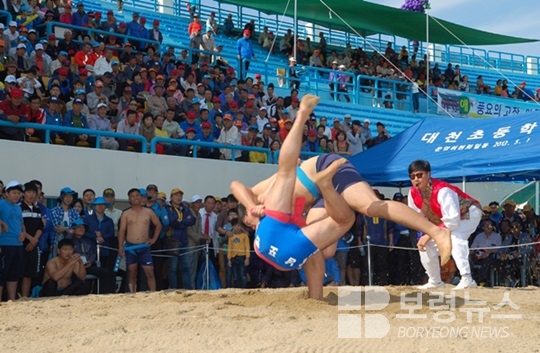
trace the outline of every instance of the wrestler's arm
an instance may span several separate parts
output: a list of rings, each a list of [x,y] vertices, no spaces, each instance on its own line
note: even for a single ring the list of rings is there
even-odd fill
[[[253,190],[248,187],[242,183],[238,181],[232,181],[230,187],[231,191],[238,201],[240,203],[245,206],[247,210],[249,210],[258,205],[257,198],[254,193]]]

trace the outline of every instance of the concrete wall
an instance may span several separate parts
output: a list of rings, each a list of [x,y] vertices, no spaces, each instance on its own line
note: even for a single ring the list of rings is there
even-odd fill
[[[17,142],[0,141],[0,179],[5,183],[13,179],[23,182],[36,178],[44,182],[44,191],[47,197],[56,197],[62,187],[69,186],[80,193],[86,188],[93,188],[99,195],[105,188],[113,187],[119,200],[127,200],[127,190],[133,187],[145,187],[152,182],[168,195],[172,188],[178,187],[184,191],[186,200],[196,193],[203,197],[209,194],[221,197],[230,194],[229,185],[232,180],[239,180],[248,185],[253,185],[277,171],[277,166],[270,165],[188,158],[134,153]],[[523,184],[507,183],[468,183],[465,190],[484,205],[494,200],[499,201],[513,191],[519,188]],[[395,188],[377,188],[389,198],[399,190]],[[403,188],[402,193],[406,194],[409,188]],[[460,188],[462,184],[454,184]]]
[[[220,161],[116,151],[111,151],[51,145],[17,142],[0,141],[0,179],[5,183],[14,179],[24,183],[32,179],[40,179],[44,185],[44,191],[47,197],[57,197],[61,188],[68,186],[80,193],[86,188],[92,188],[99,194],[106,188],[111,187],[115,190],[118,199],[127,199],[127,191],[133,187],[145,187],[152,182],[168,195],[171,189],[178,187],[184,191],[186,200],[196,193],[203,197],[209,194],[221,197],[230,194],[229,185],[232,180],[240,180],[248,185],[252,185],[271,175],[277,170],[278,166],[226,161]]]

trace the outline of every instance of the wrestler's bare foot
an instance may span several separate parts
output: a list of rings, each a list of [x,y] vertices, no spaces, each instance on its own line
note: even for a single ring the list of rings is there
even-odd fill
[[[437,232],[433,234],[428,235],[434,240],[437,245],[439,251],[441,262],[441,266],[445,265],[450,259],[452,250],[451,235],[450,231],[446,228],[439,228]]]
[[[312,181],[320,188],[328,187],[333,188],[332,181],[333,176],[337,173],[338,169],[348,161],[344,158],[340,158],[332,163],[325,169],[317,173],[312,177]]]
[[[307,94],[303,96],[301,100],[299,112],[301,111],[306,112],[305,116],[301,115],[302,119],[306,119],[305,120],[304,122],[308,120],[310,115],[319,102],[320,98],[314,95],[310,94]]]

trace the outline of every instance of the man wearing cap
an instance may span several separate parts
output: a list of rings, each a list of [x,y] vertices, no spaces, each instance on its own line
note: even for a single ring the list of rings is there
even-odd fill
[[[503,202],[502,206],[503,210],[501,218],[500,219],[498,225],[500,229],[500,225],[503,220],[507,220],[511,223],[515,221],[522,222],[522,220],[520,216],[516,211],[516,207],[517,205],[515,201],[510,199],[508,199]]]
[[[363,147],[366,142],[361,128],[361,124],[359,120],[353,120],[351,129],[346,133],[347,141],[349,144],[349,151],[352,157],[353,156],[364,151],[364,147]]]
[[[187,229],[195,224],[197,219],[183,202],[183,191],[178,188],[173,188],[170,193],[170,205],[166,209],[170,222],[170,226],[167,231],[165,241],[165,248],[170,249],[173,256],[169,258],[169,288],[175,289],[178,288],[177,273],[180,267],[182,278],[182,284],[185,289],[195,289],[195,284],[191,277],[191,256],[189,246],[188,233]]]
[[[141,36],[141,30],[142,28],[139,22],[139,14],[138,12],[134,12],[132,16],[132,21],[128,22],[126,27],[127,29],[127,35],[132,36],[130,37],[140,38]],[[143,48],[140,47],[141,43],[140,42],[132,39],[129,39],[129,41],[134,47],[134,48],[138,50]]]
[[[80,1],[77,5],[77,10],[72,16],[72,25],[82,27],[88,27],[89,17],[84,8],[84,3]],[[75,35],[76,38],[79,35]]]
[[[18,43],[15,47],[10,50],[10,54],[9,57],[10,61],[15,62],[18,69],[18,70],[25,71],[30,67],[29,62],[29,57],[27,54],[27,47],[25,43]]]
[[[50,68],[50,64],[52,60],[44,50],[43,44],[39,43],[35,45],[35,51],[31,55],[28,61],[29,67],[36,67],[40,75],[49,77],[52,73]]]
[[[22,273],[23,259],[23,241],[29,236],[25,231],[22,211],[19,203],[24,189],[22,184],[16,181],[10,181],[3,188],[4,199],[0,199],[0,293],[3,293],[4,286],[7,286],[8,300],[16,300],[17,282]]]
[[[90,117],[89,124],[89,129],[93,130],[106,131],[110,132],[114,131],[111,127],[111,123],[107,116],[107,104],[99,102],[97,106],[96,113]],[[100,136],[100,148],[106,149],[117,150],[119,149],[119,143],[113,137],[109,136]]]
[[[56,35],[52,34],[51,34],[47,37],[48,43],[45,49],[45,52],[51,59],[53,61],[57,59],[60,51],[57,44],[57,40]],[[51,73],[55,71],[51,69]]]
[[[83,100],[80,98],[75,98],[72,102],[72,109],[68,111],[65,115],[63,119],[63,126],[74,127],[84,129],[89,129],[87,118],[83,112],[84,104]],[[64,137],[69,145],[79,145],[89,147],[88,138],[88,134],[66,133]]]
[[[118,235],[118,225],[122,212],[120,209],[114,207],[116,201],[115,198],[115,191],[111,188],[107,188],[102,192],[103,197],[108,204],[108,206],[104,212],[106,216],[112,219],[114,226],[115,233],[115,237],[119,236]],[[117,248],[118,243],[113,243],[111,246]]]
[[[189,205],[189,210],[196,220],[195,223],[187,228],[188,245],[192,252],[190,255],[190,277],[192,283],[196,283],[196,277],[199,261],[201,259],[202,251],[200,248],[205,242],[205,240],[210,240],[209,236],[203,232],[203,219],[201,213],[206,211],[203,207],[202,197],[198,195],[195,195],[191,197]],[[212,248],[212,244],[210,244],[210,249],[209,254],[211,259],[212,258],[211,254],[215,252]],[[209,221],[205,219],[205,225],[209,225]],[[209,212],[213,215],[213,211]],[[208,229],[212,229],[209,226]]]
[[[194,15],[193,20],[188,26],[188,27],[187,31],[189,36],[198,31],[202,32],[202,25],[198,17],[199,16],[195,16]]]
[[[101,268],[105,270],[111,274],[115,266],[116,253],[111,252],[108,248],[115,246],[115,225],[113,220],[105,214],[106,210],[111,206],[104,197],[96,197],[93,202],[92,205],[94,212],[86,217],[85,222],[88,226],[88,230],[85,235],[85,238],[90,239],[95,248],[96,243],[101,246],[99,260],[101,264]],[[103,278],[100,290],[101,293],[110,293],[114,291],[114,276],[110,283],[102,283],[107,282],[107,278]],[[92,275],[91,271],[98,271],[100,270],[93,269],[89,272],[88,266],[86,271]],[[106,272],[104,277],[108,277]],[[97,275],[101,278],[103,276]]]
[[[26,121],[28,114],[28,106],[23,103],[24,91],[18,88],[12,88],[9,93],[8,98],[0,103],[0,120],[10,121],[15,124]],[[0,139],[15,140],[24,140],[24,132],[22,129],[18,129],[14,127],[0,127]]]
[[[73,202],[77,197],[77,193],[69,187],[65,187],[61,189],[58,200],[59,204],[51,210],[51,221],[56,233],[53,250],[53,255],[56,255],[56,246],[59,240],[65,237],[69,234],[72,234],[70,227],[76,220],[81,219],[79,213],[74,209],[71,206]]]
[[[102,80],[96,80],[94,86],[94,91],[87,94],[87,104],[90,114],[97,114],[97,108],[100,103],[107,105],[108,101],[107,97],[103,94],[104,86]]]
[[[72,25],[73,21],[72,5],[69,3],[64,6],[64,11],[60,16],[59,21],[62,23],[69,24],[67,25]]]
[[[233,117],[231,112],[224,113],[223,122],[224,127],[222,129],[217,142],[227,145],[241,145],[241,136],[239,130],[236,126],[233,126]],[[232,155],[232,150],[228,148],[221,148],[221,159],[231,160],[239,160],[241,157],[241,151],[236,149],[234,157]]]
[[[50,63],[50,70],[53,75],[57,75],[58,74],[57,70],[61,68],[62,68],[63,64],[62,64],[68,57],[68,53],[65,51],[60,51],[59,49],[57,58]]]
[[[155,19],[152,24],[154,26],[153,27],[150,31],[150,39],[153,40],[157,41],[158,43],[162,44],[163,40],[163,35],[161,31],[159,29],[160,24],[159,20]]]
[[[113,10],[108,10],[106,16],[106,20],[102,21],[99,26],[98,28],[104,31],[109,32],[117,32],[118,27],[116,18],[115,18]]]
[[[256,60],[255,54],[253,50],[253,46],[250,38],[251,36],[251,31],[246,28],[243,32],[243,37],[237,40],[236,46],[238,59],[241,63],[240,68],[240,75],[239,73],[240,78],[244,78],[244,74],[245,76],[249,70],[250,63],[252,59]]]

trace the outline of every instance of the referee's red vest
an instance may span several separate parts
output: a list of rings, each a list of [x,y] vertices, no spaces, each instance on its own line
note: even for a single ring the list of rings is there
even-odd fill
[[[460,208],[460,217],[469,212],[468,209],[473,203],[481,208],[480,202],[473,198],[469,195],[458,188],[444,181],[432,178],[431,180],[432,188],[432,193],[430,199],[430,207],[433,212],[437,217],[442,218],[441,207],[438,201],[438,194],[440,190],[445,187],[449,188],[457,194],[459,198]],[[422,209],[423,202],[423,198],[421,193],[418,188],[413,186],[411,189],[411,195],[413,199],[415,205],[418,209]],[[466,207],[460,207],[464,204],[463,200],[467,200],[469,202],[464,202],[469,205]]]

